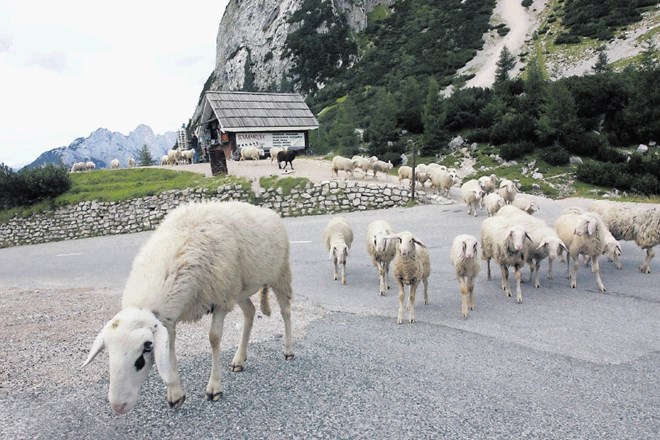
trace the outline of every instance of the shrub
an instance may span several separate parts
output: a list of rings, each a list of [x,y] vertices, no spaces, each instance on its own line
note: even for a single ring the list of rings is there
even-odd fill
[[[397,167],[401,165],[402,161],[401,154],[399,153],[392,152],[388,152],[384,154],[379,159],[385,162],[391,161],[390,162],[394,165],[392,166]]]
[[[520,142],[516,143],[504,144],[500,146],[500,156],[507,161],[510,160],[522,157],[526,154],[533,152],[535,147],[533,143],[529,142]]]
[[[526,8],[532,5],[533,1],[534,0],[522,0],[521,5]]]
[[[71,186],[71,182],[67,169],[62,166],[57,166],[50,164],[40,168],[23,168],[19,172],[15,172],[5,165],[1,163],[0,168],[0,197],[1,207],[5,209],[25,205],[30,205],[47,199],[51,199],[67,191]]]
[[[580,42],[580,38],[578,36],[571,34],[563,33],[559,35],[558,35],[556,39],[555,40],[555,44],[559,45],[562,44],[576,44]]]
[[[552,146],[541,150],[539,155],[542,160],[551,165],[556,166],[560,166],[567,165],[570,160],[570,156],[569,152],[562,148],[558,146]]]

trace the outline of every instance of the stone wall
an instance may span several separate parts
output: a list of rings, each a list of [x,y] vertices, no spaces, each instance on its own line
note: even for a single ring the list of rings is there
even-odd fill
[[[275,210],[284,217],[321,214],[383,208],[406,205],[410,198],[407,188],[347,181],[328,181],[316,184],[308,183],[303,187],[291,189],[290,194],[284,194],[282,188],[271,188],[256,194],[240,185],[225,185],[212,192],[204,188],[169,191],[158,195],[120,202],[86,202],[23,218],[15,217],[5,224],[0,225],[0,248],[98,236],[131,233],[153,230],[168,212],[182,203],[209,200],[223,201],[232,200],[245,201]]]

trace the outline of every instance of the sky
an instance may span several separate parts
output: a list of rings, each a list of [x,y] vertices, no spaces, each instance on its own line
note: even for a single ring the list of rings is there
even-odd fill
[[[56,147],[67,146],[77,137],[86,137],[99,128],[128,134],[140,124],[147,124],[158,134],[176,130],[191,117],[205,82],[214,69],[217,31],[228,0],[192,0],[188,2],[177,2],[150,0],[116,0],[105,2],[82,0],[0,0],[0,163],[16,167],[32,162],[42,153]]]

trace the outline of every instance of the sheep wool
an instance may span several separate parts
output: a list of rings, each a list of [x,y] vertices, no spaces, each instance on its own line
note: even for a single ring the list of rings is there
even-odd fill
[[[478,249],[477,240],[474,236],[466,234],[461,234],[454,238],[450,251],[450,259],[455,271],[459,286],[461,297],[461,312],[463,317],[467,319],[468,313],[468,309],[473,310],[475,305],[473,296],[474,286],[474,281],[481,268],[477,257],[478,253]]]
[[[366,237],[366,244],[367,250],[378,273],[380,286],[380,294],[384,296],[386,291],[390,288],[388,280],[389,267],[396,254],[396,246],[394,241],[386,239],[387,236],[391,235],[395,232],[388,222],[381,220],[377,220],[372,222],[368,225]]]
[[[209,202],[183,205],[169,213],[136,256],[123,293],[121,311],[107,323],[96,338],[84,366],[93,360],[100,351],[107,349],[110,361],[109,401],[114,411],[121,414],[130,411],[136,403],[140,387],[154,362],[167,388],[167,400],[171,408],[178,408],[184,403],[185,395],[177,368],[175,350],[176,324],[181,321],[197,321],[206,314],[212,314],[209,338],[212,354],[212,368],[205,395],[207,400],[217,400],[222,396],[221,372],[225,365],[220,362],[220,345],[224,319],[237,303],[244,315],[241,341],[231,364],[233,371],[242,371],[245,367],[248,343],[256,310],[250,298],[259,290],[263,313],[268,315],[268,288],[272,289],[278,301],[284,323],[284,359],[292,359],[291,309],[292,293],[289,260],[289,242],[286,230],[277,213],[271,210],[239,202]]]
[[[324,242],[326,249],[330,253],[330,257],[333,261],[334,267],[334,280],[338,280],[339,276],[339,272],[341,272],[341,284],[346,285],[346,264],[348,255],[353,239],[353,232],[351,226],[344,217],[337,217],[330,220],[324,231]]]
[[[410,285],[408,298],[409,322],[415,322],[415,306],[416,290],[420,281],[424,284],[424,304],[429,304],[428,295],[428,278],[430,275],[430,257],[425,245],[408,230],[385,237],[389,240],[395,240],[398,244],[393,269],[393,276],[397,284],[399,291],[399,307],[397,317],[397,323],[401,324],[403,320],[405,292],[404,285]]]

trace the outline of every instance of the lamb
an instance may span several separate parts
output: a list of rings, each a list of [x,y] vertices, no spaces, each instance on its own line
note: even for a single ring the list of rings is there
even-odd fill
[[[638,269],[643,273],[651,274],[650,264],[655,254],[653,247],[660,244],[660,208],[647,206],[603,201],[595,201],[589,209],[600,214],[612,235],[617,240],[634,241],[642,249],[646,249],[646,258]]]
[[[393,169],[393,165],[390,161],[386,162],[377,160],[371,164],[371,169],[373,172],[373,177],[375,180],[377,176],[377,172],[382,172],[386,177],[389,181],[389,172]]]
[[[485,208],[489,217],[491,217],[497,213],[505,204],[504,199],[497,193],[493,192],[488,194],[484,197],[484,202]]]
[[[409,319],[410,324],[415,322],[415,304],[416,290],[420,281],[424,284],[424,304],[429,304],[428,295],[428,278],[430,274],[430,258],[426,246],[409,231],[404,231],[397,234],[393,234],[386,237],[385,239],[398,241],[397,252],[394,260],[393,275],[399,290],[399,306],[397,318],[397,324],[403,323],[404,302],[405,294],[404,285],[410,285],[408,301]]]
[[[75,162],[74,164],[73,162],[70,172],[72,173],[80,171],[84,171],[86,170],[86,166],[85,162]]]
[[[480,185],[483,191],[487,194],[493,193],[497,187],[497,177],[494,173],[489,176],[483,176],[478,179]]]
[[[501,287],[505,292],[507,296],[511,297],[511,288],[508,281],[509,266],[513,266],[516,283],[516,303],[522,303],[521,277],[521,269],[524,265],[532,240],[528,232],[528,227],[507,216],[503,216],[497,215],[483,221],[481,227],[481,237],[482,259],[487,260],[487,278],[491,279],[490,259],[494,259],[496,263],[500,265],[502,275],[501,282]]]
[[[467,211],[468,215],[472,215],[477,216],[477,209],[480,205],[482,199],[485,195],[484,191],[481,188],[478,181],[474,179],[464,182],[461,188],[461,192],[463,200],[467,206]]]
[[[133,157],[129,157],[127,160],[127,164],[128,168],[132,168],[136,167],[136,161]]]
[[[241,148],[240,153],[240,157],[239,161],[250,159],[256,161],[260,160],[260,157],[265,155],[264,149],[249,146]]]
[[[512,203],[516,196],[517,188],[514,182],[508,179],[503,179],[500,183],[499,189],[499,193],[501,197],[505,200],[505,204],[512,204]]]
[[[437,192],[445,196],[445,197],[449,195],[450,188],[454,185],[458,184],[460,180],[455,172],[450,171],[446,169],[431,167],[430,178],[432,187],[436,189]]]
[[[94,162],[90,160],[85,163],[85,169],[88,171],[94,170],[96,167],[95,163]]]
[[[591,258],[592,271],[595,275],[598,287],[601,292],[605,292],[606,290],[600,276],[599,264],[598,260],[605,246],[605,233],[606,227],[601,217],[597,213],[591,212],[580,214],[569,211],[563,212],[555,222],[554,226],[558,235],[565,245],[568,250],[567,264],[569,268],[569,285],[572,289],[577,287],[576,277],[579,266],[579,254],[585,255]],[[572,267],[570,267],[570,260],[572,257],[574,261]]]
[[[353,239],[353,234],[351,226],[344,217],[336,217],[329,222],[324,231],[324,242],[326,249],[329,253],[330,258],[333,259],[334,269],[334,280],[338,280],[339,270],[339,266],[341,266],[341,284],[346,285],[346,263],[348,255]]]
[[[111,162],[111,169],[119,169],[120,167],[120,163],[118,159],[113,159]]]
[[[255,313],[255,308],[250,297],[259,290],[262,312],[269,316],[268,287],[272,289],[278,301],[284,323],[284,358],[293,359],[291,323],[291,308],[292,294],[287,231],[275,211],[240,202],[208,202],[183,205],[170,212],[139,252],[134,262],[123,293],[121,310],[105,325],[96,338],[83,366],[88,365],[104,348],[109,352],[110,370],[109,402],[117,414],[125,414],[135,406],[140,388],[155,361],[159,374],[167,386],[167,400],[170,408],[178,408],[184,403],[185,395],[177,368],[175,349],[176,323],[197,321],[207,314],[212,314],[209,338],[212,354],[212,368],[205,395],[206,400],[216,401],[222,396],[220,348],[224,318],[237,303],[243,312],[244,318],[241,341],[231,364],[233,372],[243,371],[247,356],[246,352]]]
[[[513,199],[511,204],[519,208],[529,214],[534,214],[539,208],[535,200],[530,198],[522,197],[517,197]]]
[[[450,252],[450,259],[455,271],[459,284],[462,301],[461,310],[463,318],[467,318],[468,314],[468,308],[473,311],[474,307],[473,289],[474,291],[474,280],[480,269],[480,265],[477,259],[478,249],[477,240],[474,236],[466,234],[461,234],[454,238]]]
[[[384,296],[386,291],[390,288],[388,280],[389,266],[391,262],[394,258],[396,253],[396,247],[394,241],[384,238],[394,233],[393,229],[388,222],[381,220],[377,220],[369,223],[366,236],[366,245],[368,253],[371,256],[372,262],[378,271],[380,283],[380,294]]]
[[[348,178],[349,173],[352,179],[353,177],[355,168],[358,166],[358,161],[355,159],[349,159],[345,157],[341,156],[335,156],[332,161],[332,171],[339,179],[338,171],[345,171]]]
[[[275,160],[277,159],[277,154],[281,151],[285,151],[288,149],[281,147],[271,147],[269,151],[270,159],[271,163]]]
[[[292,170],[294,170],[292,163],[297,155],[297,151],[295,150],[287,151],[289,150],[286,150],[278,152],[277,157],[278,165],[278,169],[282,169],[281,164],[283,161],[285,164],[283,168],[286,170],[287,166],[290,165]]]

